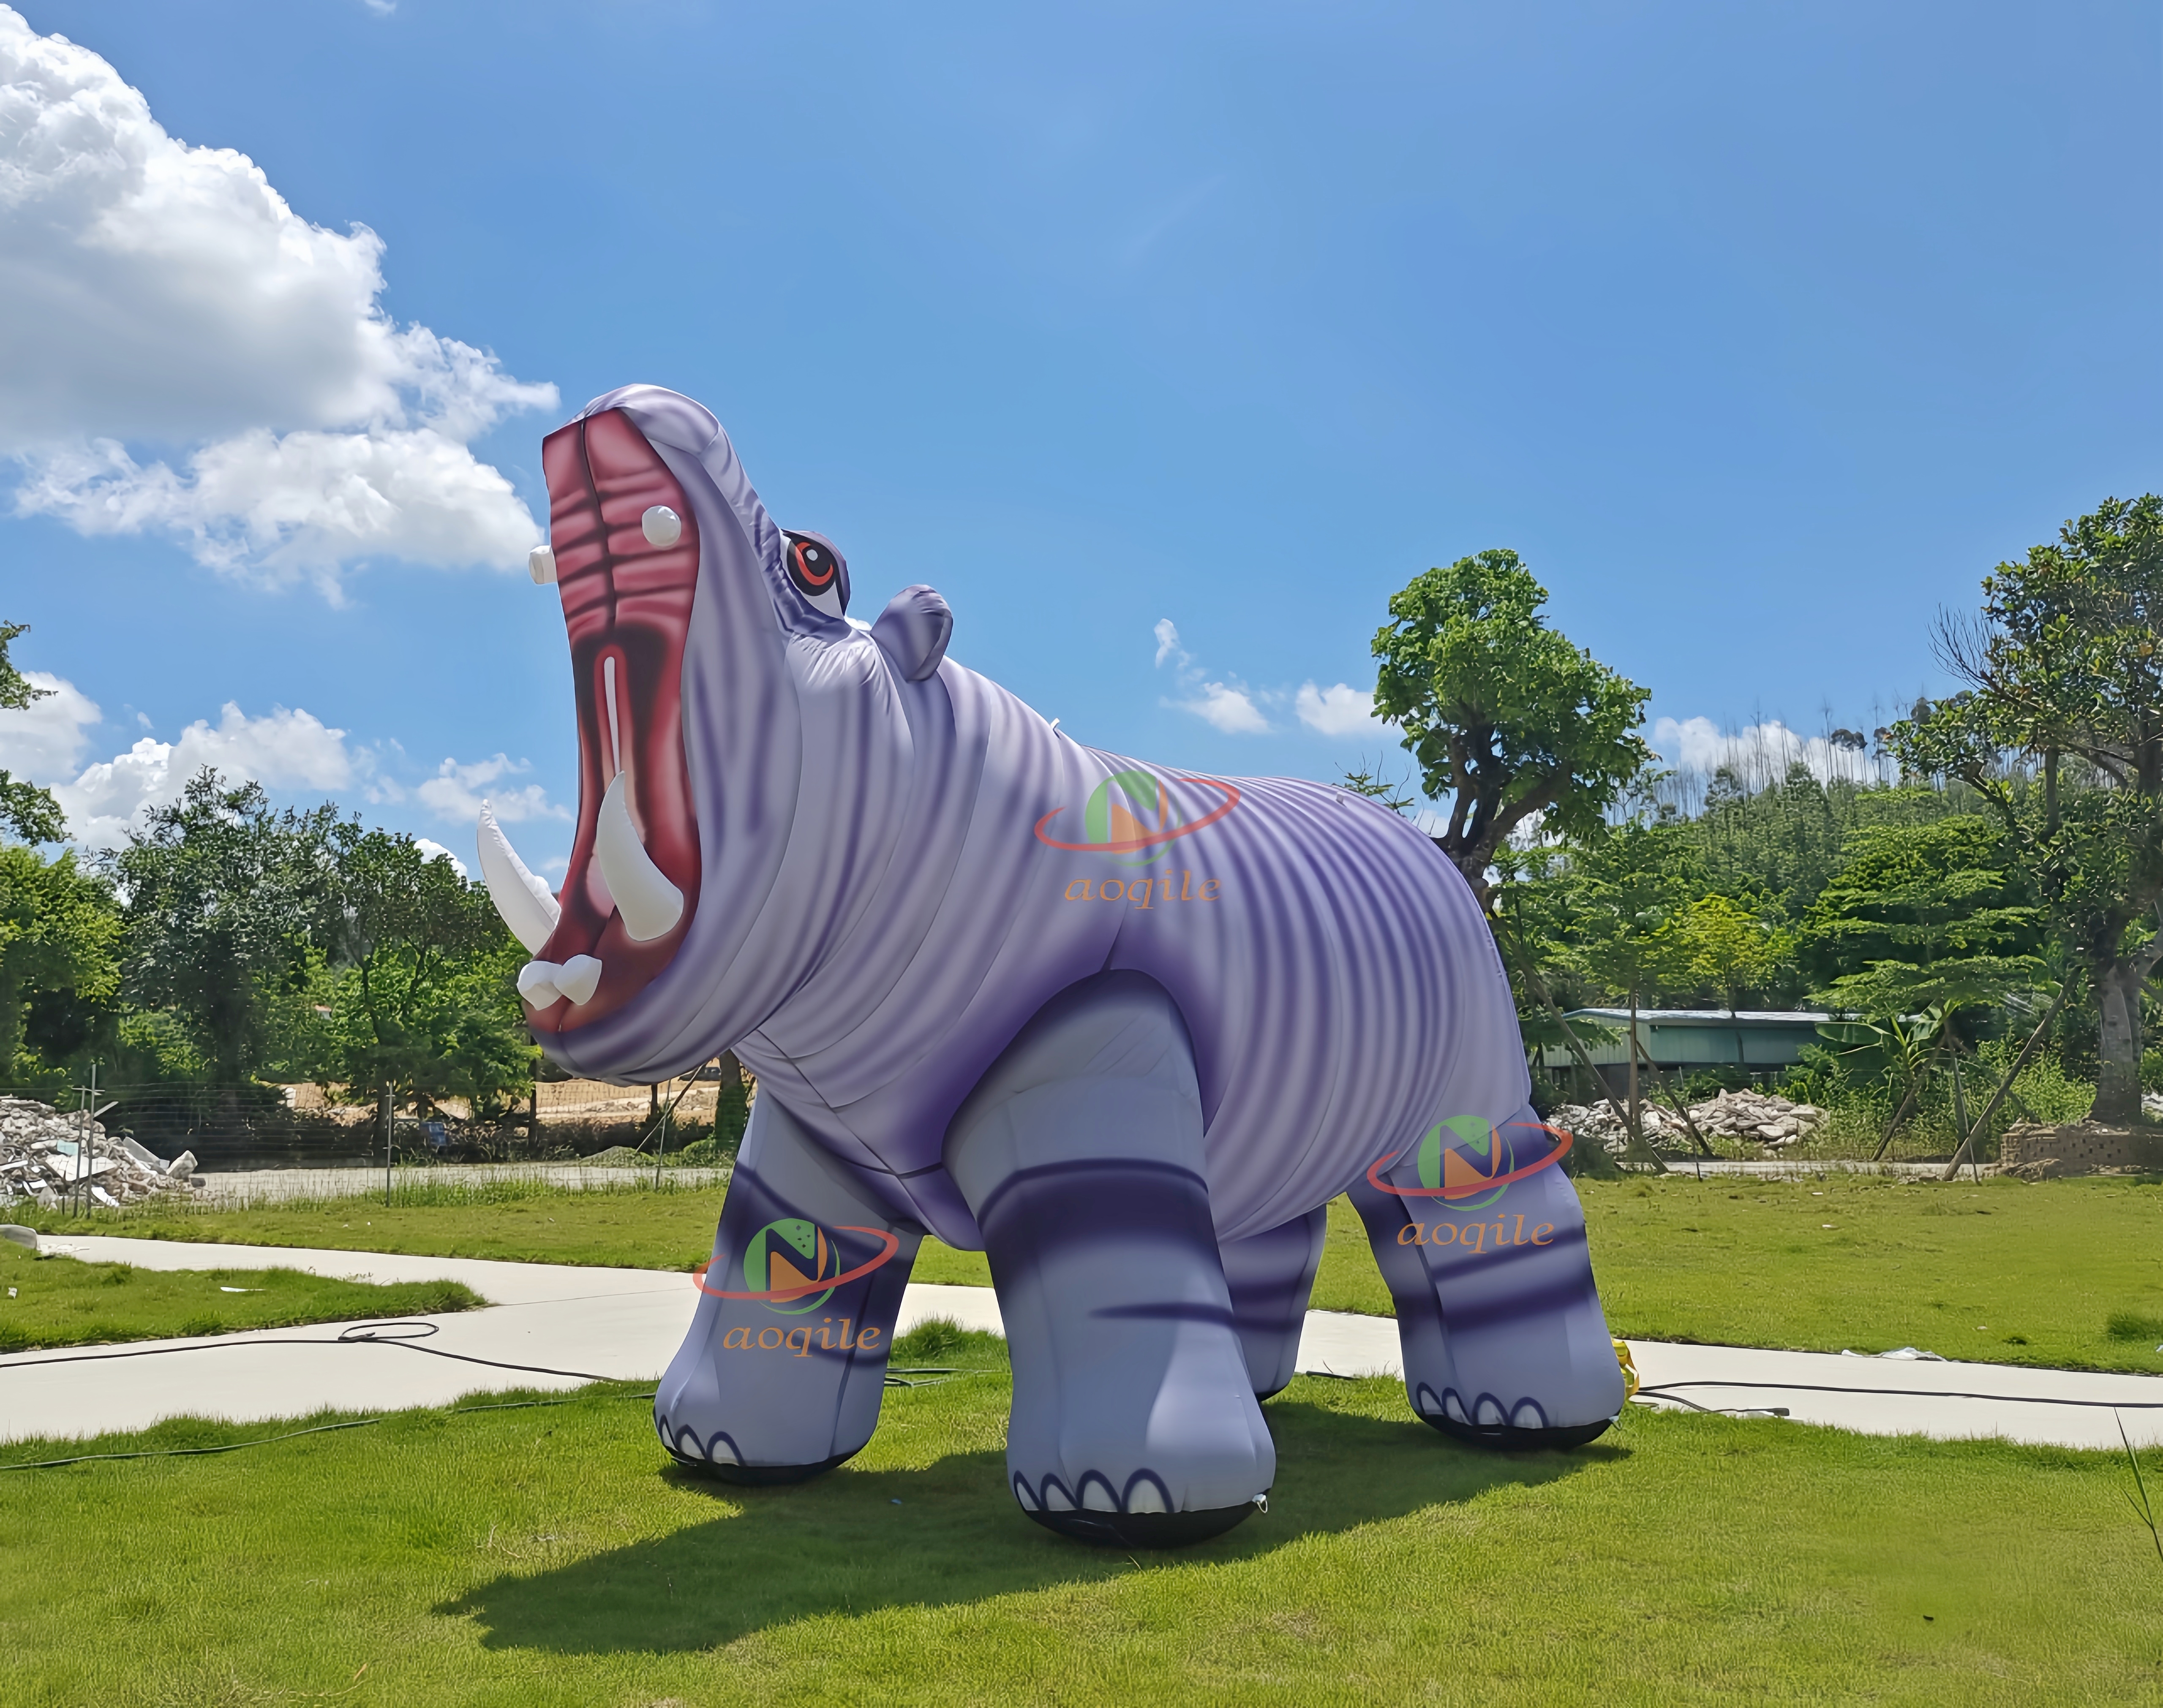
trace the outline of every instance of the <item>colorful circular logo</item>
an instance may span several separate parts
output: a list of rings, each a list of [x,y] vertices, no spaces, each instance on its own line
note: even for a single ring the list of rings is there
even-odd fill
[[[1057,808],[1038,821],[1034,830],[1038,840],[1054,849],[1124,857],[1118,864],[1142,866],[1165,857],[1170,843],[1223,819],[1239,802],[1239,791],[1228,783],[1206,778],[1181,778],[1176,791],[1171,781],[1137,768],[1118,772],[1100,782],[1085,803],[1082,823],[1083,842],[1059,841],[1047,833],[1047,828],[1066,808]],[[1218,801],[1202,791],[1215,791],[1223,797]]]
[[[693,1272],[699,1290],[716,1298],[755,1300],[783,1314],[804,1314],[823,1307],[836,1290],[878,1269],[898,1252],[898,1236],[880,1230],[842,1225],[838,1231],[862,1233],[881,1242],[883,1249],[870,1261],[845,1271],[838,1240],[816,1224],[801,1218],[783,1218],[760,1228],[746,1244],[741,1263],[744,1290],[727,1290],[709,1285],[704,1267]]]
[[[1399,1188],[1381,1178],[1381,1171],[1401,1160],[1402,1152],[1377,1159],[1366,1173],[1370,1185],[1396,1197],[1438,1197],[1446,1209],[1463,1212],[1481,1210],[1500,1199],[1511,1184],[1559,1162],[1574,1140],[1569,1131],[1532,1121],[1496,1127],[1481,1116],[1454,1116],[1435,1124],[1417,1143],[1417,1167],[1420,1186]],[[1529,1137],[1511,1138],[1511,1133],[1546,1135],[1559,1141],[1528,1162],[1519,1161],[1533,1142]]]

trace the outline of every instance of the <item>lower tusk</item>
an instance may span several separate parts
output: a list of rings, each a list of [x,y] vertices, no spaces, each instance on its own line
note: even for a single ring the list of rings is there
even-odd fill
[[[567,999],[578,1006],[591,1000],[604,969],[603,962],[589,955],[574,955],[561,964],[542,960],[530,961],[518,974],[517,985],[521,998],[536,1009],[546,1008],[559,999]]]
[[[560,999],[562,993],[555,980],[563,969],[557,964],[536,959],[521,969],[516,982],[519,993],[523,1000],[536,1009],[545,1009]]]
[[[555,930],[561,908],[542,880],[526,868],[500,828],[489,804],[483,802],[478,823],[478,849],[480,868],[490,894],[506,926],[529,953],[537,954]]]
[[[586,1003],[594,995],[603,970],[603,963],[598,958],[586,955],[574,955],[565,962],[554,980],[557,989],[575,1005]]]
[[[683,917],[683,893],[661,871],[644,847],[631,821],[626,800],[626,776],[620,773],[610,786],[597,818],[594,851],[602,875],[631,941],[648,942],[665,935]]]
[[[537,584],[553,584],[558,579],[557,567],[552,548],[544,545],[534,548],[529,552],[528,564],[531,578]]]

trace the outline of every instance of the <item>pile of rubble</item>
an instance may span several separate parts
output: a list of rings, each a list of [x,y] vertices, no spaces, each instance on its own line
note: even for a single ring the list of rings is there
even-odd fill
[[[55,1209],[70,1195],[86,1192],[90,1202],[114,1208],[168,1193],[186,1193],[194,1184],[195,1157],[187,1152],[168,1163],[125,1135],[107,1135],[102,1124],[34,1100],[0,1097],[0,1208],[23,1200]]]
[[[1627,1146],[1627,1131],[1605,1101],[1583,1105],[1565,1105],[1554,1109],[1545,1118],[1548,1125],[1569,1131],[1579,1145],[1597,1145],[1611,1155],[1621,1156]],[[1681,1123],[1673,1114],[1647,1102],[1640,1113],[1647,1141],[1670,1142],[1684,1136]]]
[[[1826,1117],[1825,1110],[1754,1089],[1731,1090],[1689,1107],[1689,1117],[1703,1136],[1741,1139],[1779,1150],[1805,1140]],[[1627,1143],[1626,1131],[1605,1101],[1589,1105],[1559,1106],[1547,1117],[1549,1124],[1569,1131],[1580,1143],[1596,1143],[1610,1154],[1621,1155]],[[1664,1147],[1688,1144],[1688,1131],[1682,1119],[1671,1109],[1647,1099],[1642,1105],[1642,1122],[1647,1140]]]
[[[1724,1136],[1760,1142],[1774,1150],[1804,1141],[1826,1118],[1826,1111],[1812,1105],[1797,1104],[1772,1094],[1746,1089],[1724,1092],[1711,1099],[1690,1106],[1689,1114],[1700,1131],[1708,1137]]]

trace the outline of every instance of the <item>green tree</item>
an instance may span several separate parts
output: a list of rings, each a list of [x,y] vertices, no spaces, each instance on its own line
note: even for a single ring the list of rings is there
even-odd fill
[[[2042,974],[2040,918],[2010,867],[2005,838],[1978,815],[1958,815],[1920,826],[1878,828],[1856,835],[1841,872],[1822,891],[1804,922],[1802,953],[1805,967],[1818,982],[1820,1000],[1872,1020],[2001,1003],[2010,992],[2032,987]]]
[[[172,1016],[218,1084],[238,1085],[261,1066],[275,1026],[274,1006],[296,999],[306,979],[309,930],[321,916],[331,876],[328,841],[336,812],[327,806],[306,814],[274,811],[259,784],[230,787],[207,766],[188,781],[180,802],[151,811],[144,827],[101,863],[126,898],[123,994],[134,1005]]]
[[[1690,982],[1716,990],[1731,1014],[1736,1011],[1745,990],[1763,989],[1773,981],[1792,953],[1791,937],[1752,909],[1728,896],[1714,893],[1700,896],[1683,908],[1677,922],[1680,956]]]
[[[108,1000],[118,987],[120,920],[112,892],[97,876],[80,870],[71,852],[47,861],[29,846],[0,846],[0,1076],[19,1081],[62,1064],[58,1061],[29,1059],[24,1048],[26,1012],[35,1004],[71,995],[86,1005]]]
[[[1692,948],[1683,926],[1698,875],[1678,826],[1631,823],[1580,844],[1573,851],[1569,870],[1569,962],[1586,980],[1622,1000],[1629,1009],[1627,1088],[1631,1151],[1644,1153],[1638,1064],[1642,1048],[1638,1018],[1640,1005],[1691,977]]]
[[[1977,792],[2011,837],[2016,859],[2060,940],[2089,970],[2098,1008],[2097,1119],[2124,1122],[2139,1119],[2143,986],[2163,954],[2158,906],[2163,906],[2163,499],[2151,494],[2132,502],[2108,499],[2092,514],[2065,524],[2056,543],[2033,546],[2023,561],[2002,563],[1984,581],[1982,619],[1971,625],[1950,621],[1940,629],[1940,655],[1966,689],[1896,727],[1892,738],[1905,766],[1920,773],[1959,776]]]
[[[57,802],[50,791],[14,777],[4,769],[0,769],[0,833],[9,833],[28,844],[58,842],[65,836],[65,820]],[[27,631],[27,625],[0,622],[0,710],[23,710],[52,692],[35,687],[13,663],[8,651],[11,642]]]
[[[515,975],[526,957],[500,922],[484,889],[464,880],[448,859],[427,854],[411,836],[365,828],[348,819],[330,832],[333,870],[315,929],[334,979],[321,1073],[353,1094],[372,1094],[385,1111],[397,1099],[429,1107],[445,1096],[465,1096],[477,1115],[497,1112],[509,1096],[531,1084],[535,1056],[516,995]]]
[[[1638,731],[1647,693],[1548,627],[1540,612],[1548,596],[1511,550],[1490,550],[1424,572],[1390,600],[1390,623],[1377,632],[1372,650],[1380,662],[1375,697],[1376,714],[1403,729],[1402,744],[1420,765],[1422,793],[1451,803],[1445,828],[1433,838],[1486,905],[1490,865],[1512,832],[1529,820],[1566,838],[1595,835],[1622,791],[1654,757]]]

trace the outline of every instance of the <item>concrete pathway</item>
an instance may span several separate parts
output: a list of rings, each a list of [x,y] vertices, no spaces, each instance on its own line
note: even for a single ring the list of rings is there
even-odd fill
[[[564,1388],[594,1376],[650,1382],[664,1368],[686,1331],[698,1295],[683,1273],[318,1250],[194,1244],[93,1236],[47,1236],[41,1249],[82,1259],[166,1270],[279,1267],[377,1282],[444,1278],[461,1282],[492,1303],[487,1309],[410,1320],[435,1329],[403,1348],[377,1340],[353,1344],[360,1325],[341,1324],[0,1357],[0,1441],[141,1429],[164,1418],[193,1414],[244,1422],[290,1418],[323,1408],[372,1411],[444,1404],[464,1394],[516,1387]],[[1680,1397],[1713,1409],[1787,1409],[1792,1419],[1880,1434],[1983,1437],[2116,1450],[2119,1417],[2136,1446],[2163,1445],[2163,1379],[1956,1362],[1922,1362],[1641,1341],[1630,1343],[1637,1369],[1648,1387],[1681,1384]],[[1388,1319],[1310,1311],[1297,1362],[1301,1371],[1333,1376],[1401,1375],[1396,1326]],[[1003,1334],[996,1297],[989,1288],[915,1284],[908,1288],[899,1331],[933,1316]],[[565,1373],[551,1376],[431,1355],[447,1352]]]

